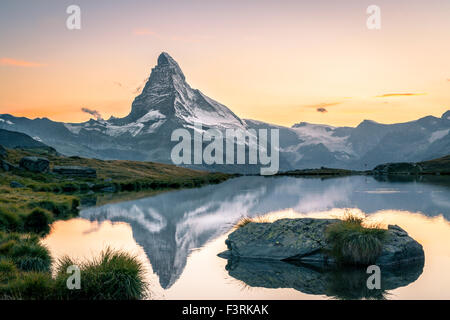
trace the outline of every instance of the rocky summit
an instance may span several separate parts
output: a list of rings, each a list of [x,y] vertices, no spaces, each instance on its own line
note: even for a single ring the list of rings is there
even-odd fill
[[[341,220],[327,219],[298,218],[300,219],[281,219],[271,223],[251,222],[231,233],[225,242],[229,249],[219,255],[223,257],[235,257],[255,259],[296,261],[307,264],[320,265],[335,265],[335,260],[329,253],[332,246],[326,239],[326,227]],[[381,253],[378,257],[375,264],[379,266],[400,266],[419,261],[424,262],[424,252],[422,246],[408,235],[406,231],[395,225],[389,225]]]

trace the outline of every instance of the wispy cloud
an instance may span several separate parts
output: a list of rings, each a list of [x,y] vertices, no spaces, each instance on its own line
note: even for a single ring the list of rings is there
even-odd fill
[[[133,34],[138,35],[147,35],[155,36],[159,35],[155,32],[151,30],[144,28],[140,28],[142,29],[135,29],[133,30]]]
[[[88,108],[81,108],[81,111],[89,114],[95,116],[97,120],[102,120],[102,116],[101,115],[97,110],[93,110]]]
[[[376,96],[374,97],[378,98],[395,97],[413,96],[418,96],[425,95],[428,93],[386,93],[388,94],[384,94]]]
[[[307,105],[304,107],[311,108],[325,108],[341,104],[343,102],[328,102],[326,103],[321,103],[317,104]]]
[[[0,65],[4,66],[8,66],[27,67],[38,67],[45,66],[44,64],[28,61],[21,60],[10,58],[3,57],[5,58],[0,58]]]
[[[310,105],[306,105],[303,107],[316,109],[316,111],[320,113],[324,113],[328,112],[328,110],[327,108],[341,104],[342,102],[338,101],[340,102],[330,102],[315,104]]]

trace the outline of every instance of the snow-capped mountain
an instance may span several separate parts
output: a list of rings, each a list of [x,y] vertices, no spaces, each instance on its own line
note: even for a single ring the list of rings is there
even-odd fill
[[[53,147],[62,154],[109,159],[121,159],[151,161],[171,163],[170,154],[172,148],[176,143],[169,140],[174,129],[185,128],[193,131],[194,123],[201,123],[205,130],[211,128],[222,129],[280,129],[280,170],[285,170],[325,166],[358,169],[371,168],[380,163],[396,161],[420,161],[450,154],[450,110],[440,118],[430,116],[414,121],[404,123],[388,125],[366,120],[354,128],[348,127],[335,127],[301,122],[289,128],[252,120],[241,119],[228,108],[203,94],[199,90],[191,88],[177,62],[168,53],[162,53],[158,58],[157,65],[153,68],[146,84],[141,93],[133,101],[130,113],[125,118],[93,119],[83,123],[65,123],[55,122],[45,118],[31,119],[4,114],[0,116],[0,128],[8,130],[26,133],[35,139]],[[255,171],[244,165],[227,165],[221,166],[198,165],[193,167],[204,169],[239,172]]]

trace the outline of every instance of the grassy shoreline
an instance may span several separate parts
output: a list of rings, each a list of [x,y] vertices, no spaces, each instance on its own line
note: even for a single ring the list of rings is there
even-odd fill
[[[9,299],[67,300],[104,299],[120,300],[141,299],[145,297],[147,285],[144,281],[143,268],[137,258],[123,252],[106,249],[100,256],[91,261],[80,263],[66,257],[60,261],[53,261],[48,250],[41,242],[42,237],[50,232],[50,226],[54,221],[78,217],[81,200],[84,196],[100,197],[100,204],[132,198],[138,196],[150,196],[161,192],[185,188],[191,188],[222,182],[235,176],[227,174],[206,172],[157,163],[130,161],[107,161],[74,157],[67,157],[51,154],[40,154],[38,150],[7,149],[7,154],[3,159],[16,166],[23,156],[44,156],[50,161],[51,166],[80,166],[94,168],[97,173],[97,177],[73,177],[56,174],[52,172],[42,173],[35,173],[18,168],[7,171],[0,169],[0,300]],[[66,271],[67,267],[75,264],[80,266],[82,290],[68,290],[66,284],[69,275]],[[51,271],[53,267],[57,270],[56,275],[52,277]]]

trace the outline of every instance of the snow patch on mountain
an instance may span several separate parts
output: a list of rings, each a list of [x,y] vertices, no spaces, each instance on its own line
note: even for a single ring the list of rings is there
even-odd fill
[[[444,137],[449,133],[450,129],[443,129],[445,130],[440,130],[433,132],[428,140],[428,142],[433,143],[435,141],[440,139]]]
[[[347,140],[349,136],[335,136],[334,132],[336,128],[331,126],[326,125],[303,123],[295,125],[292,128],[303,142],[299,144],[295,147],[295,151],[302,147],[312,145],[323,144],[329,151],[334,152],[344,152],[353,156],[354,152]]]
[[[13,125],[14,123],[8,120],[3,120],[5,119],[0,118],[0,122],[5,123],[9,125]]]

